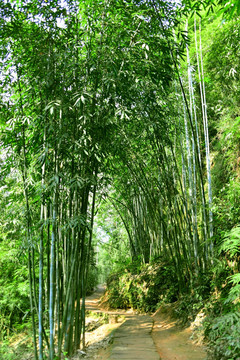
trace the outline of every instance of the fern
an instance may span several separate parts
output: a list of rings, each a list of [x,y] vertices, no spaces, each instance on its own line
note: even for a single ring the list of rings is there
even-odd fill
[[[236,304],[240,302],[240,273],[238,273],[233,275],[232,275],[228,277],[229,281],[233,285],[229,292],[227,299],[225,300],[225,304],[230,303]]]
[[[237,312],[231,312],[221,316],[214,319],[212,323],[211,328],[209,335],[209,340],[211,347],[212,359],[217,360],[235,360],[239,359],[240,347],[239,339],[240,333],[240,314]]]
[[[220,247],[220,252],[226,252],[230,255],[229,256],[233,258],[240,250],[240,226],[237,226],[225,234],[225,236],[222,243]]]
[[[227,278],[231,280],[228,281],[234,285],[240,284],[240,273],[239,273],[232,275]]]
[[[233,258],[240,253],[240,226],[237,226],[226,233],[222,243],[220,247],[220,253],[223,252],[227,253],[230,258]],[[232,288],[231,288],[227,297],[225,301],[225,304],[229,303],[238,304],[240,301],[240,273],[236,273],[228,277],[228,280],[231,285],[232,283]]]

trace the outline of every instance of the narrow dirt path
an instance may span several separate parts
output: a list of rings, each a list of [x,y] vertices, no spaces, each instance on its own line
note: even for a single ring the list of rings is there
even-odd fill
[[[114,318],[118,315],[124,315],[126,321],[114,329],[112,344],[107,346],[106,349],[100,349],[96,354],[92,355],[91,359],[108,360],[206,360],[206,353],[203,348],[194,344],[190,339],[191,333],[189,329],[183,329],[177,326],[176,322],[172,321],[169,315],[160,311],[156,312],[153,316],[145,315],[137,315],[132,311],[117,310],[109,311],[102,309],[99,305],[99,300],[103,293],[104,287],[99,287],[95,293],[86,299],[86,309],[96,312],[103,312],[108,314]]]

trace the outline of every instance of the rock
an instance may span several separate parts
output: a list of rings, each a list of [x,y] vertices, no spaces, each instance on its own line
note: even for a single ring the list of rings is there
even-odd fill
[[[82,351],[83,350],[79,350],[77,351],[78,355],[82,356],[86,356],[86,352]]]

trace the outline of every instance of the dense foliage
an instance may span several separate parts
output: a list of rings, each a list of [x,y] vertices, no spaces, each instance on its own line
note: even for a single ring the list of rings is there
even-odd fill
[[[136,263],[127,266],[121,271],[111,275],[108,279],[107,286],[107,290],[105,297],[108,303],[111,308],[132,308],[141,311],[150,312],[156,310],[162,302],[167,302],[165,303],[176,301],[178,294],[178,290],[174,283],[174,266],[166,261],[159,261],[152,264],[142,266]]]

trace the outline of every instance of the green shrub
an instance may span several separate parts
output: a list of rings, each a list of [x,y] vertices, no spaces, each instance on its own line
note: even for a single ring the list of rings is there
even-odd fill
[[[208,326],[206,331],[208,334],[209,346],[209,350],[210,358],[216,360],[240,360],[240,344],[239,340],[240,336],[240,315],[238,311],[234,311],[227,314],[218,317],[212,320]]]
[[[108,278],[107,285],[108,290],[107,294],[110,307],[115,308],[131,308],[146,312],[151,311],[155,311],[158,305],[162,301],[169,302],[176,301],[178,294],[178,289],[174,280],[174,269],[172,265],[164,262],[157,262],[153,264],[143,265],[140,268],[139,264],[131,264],[125,269],[113,274]]]
[[[25,261],[21,257],[18,250],[10,244],[0,241],[0,340],[3,340],[5,337],[10,335],[17,325],[25,322],[28,316],[30,307],[29,296],[28,271],[27,266],[22,262]]]

